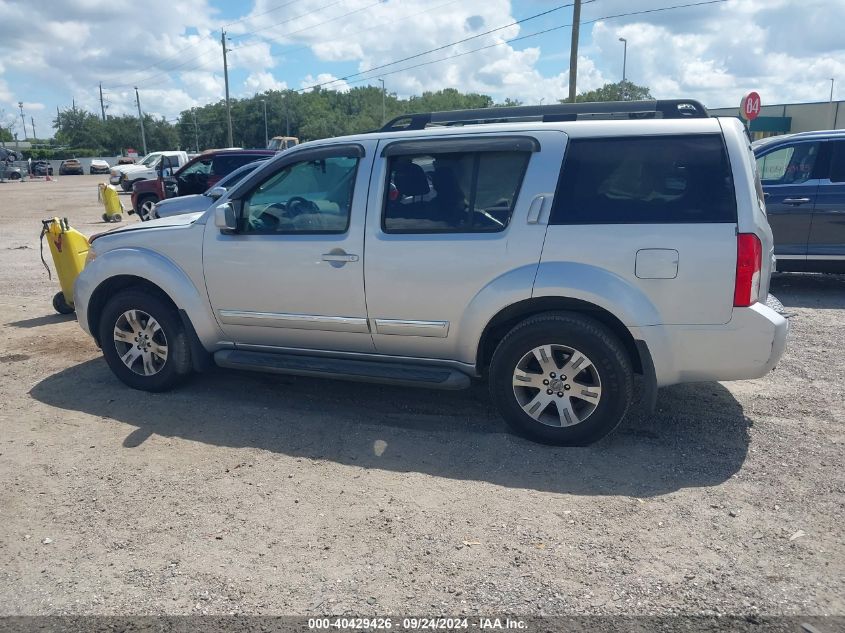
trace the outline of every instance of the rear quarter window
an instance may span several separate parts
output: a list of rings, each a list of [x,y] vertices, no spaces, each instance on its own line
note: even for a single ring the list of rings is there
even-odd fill
[[[728,223],[736,221],[735,191],[729,163],[721,134],[585,139],[572,139],[568,146],[555,197],[550,222],[555,224],[697,223]]]

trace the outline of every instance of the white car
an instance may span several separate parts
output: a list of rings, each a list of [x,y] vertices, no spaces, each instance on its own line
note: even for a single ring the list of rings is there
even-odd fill
[[[157,170],[162,157],[170,158],[170,166],[173,171],[187,163],[189,159],[187,153],[183,151],[165,151],[150,153],[137,163],[129,165],[117,165],[110,170],[109,182],[113,185],[120,185],[123,190],[128,192],[132,190],[132,185],[137,181],[158,178]]]
[[[102,159],[92,159],[89,168],[89,174],[93,175],[96,174],[109,174],[111,168],[107,161]]]

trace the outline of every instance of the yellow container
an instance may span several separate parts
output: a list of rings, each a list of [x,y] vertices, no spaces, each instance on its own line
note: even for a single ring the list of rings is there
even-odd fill
[[[73,287],[77,277],[84,267],[89,249],[89,241],[84,235],[69,226],[67,219],[54,218],[42,221],[43,228],[41,236],[42,240],[46,237],[53,260],[59,279],[61,291],[53,297],[53,306],[60,314],[68,314],[74,311],[73,298]]]
[[[123,205],[119,198],[116,187],[100,183],[98,186],[98,198],[103,204],[105,212],[101,218],[106,222],[120,222],[122,219]]]

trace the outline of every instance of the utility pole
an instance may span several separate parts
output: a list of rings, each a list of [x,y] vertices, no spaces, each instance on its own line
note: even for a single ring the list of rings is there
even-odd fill
[[[136,97],[136,102],[138,111],[142,141],[142,147],[144,156],[147,154],[147,146],[146,142],[144,126],[143,117],[141,109],[139,95],[137,86],[135,87]]]
[[[23,127],[23,140],[26,141],[26,134],[25,119],[23,107],[23,102],[19,101],[18,105],[20,109],[20,113]]]
[[[831,129],[835,128],[836,118],[835,111],[833,105],[834,80],[834,78],[830,78],[831,87],[830,88],[829,105],[831,112]]]
[[[385,94],[385,83],[383,78],[379,78],[378,81],[380,81],[382,85],[382,124],[383,126],[386,122]]]
[[[196,152],[199,153],[199,149],[198,130],[195,108],[191,108],[193,119],[195,131],[195,144]]]
[[[284,99],[285,110],[286,124],[286,136],[289,137],[290,135],[290,126],[289,115],[288,102],[289,94],[285,94]]]
[[[263,105],[264,115],[264,120],[265,142],[264,146],[265,148],[269,145],[268,129],[267,114],[267,110],[266,99],[260,99]]]
[[[229,89],[228,67],[227,60],[227,49],[225,35],[225,31],[221,30],[221,41],[223,52],[224,78],[225,84],[225,97],[227,118],[228,134],[228,146],[231,147],[234,145],[233,140],[233,135],[230,104]]]
[[[569,103],[575,103],[576,99],[577,69],[577,62],[580,22],[581,0],[574,0],[573,10],[572,31],[570,57],[569,82]]]
[[[99,96],[101,108],[102,118],[103,122],[104,121],[106,120],[105,109],[104,104],[102,86],[102,84],[100,81],[99,86]]]
[[[31,124],[33,136],[33,140],[34,142],[37,138],[36,131],[35,133],[35,128],[34,117],[31,116]]]

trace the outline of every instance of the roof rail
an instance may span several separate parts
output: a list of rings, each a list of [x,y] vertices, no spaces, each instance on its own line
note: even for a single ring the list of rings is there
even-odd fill
[[[495,107],[476,109],[407,114],[396,117],[385,124],[379,131],[383,132],[407,130],[421,130],[430,125],[458,125],[524,121],[541,121],[545,122],[586,120],[593,119],[648,119],[661,118],[668,119],[705,118],[709,116],[704,106],[696,100],[680,100],[619,101],[605,102],[584,102],[537,106]]]

